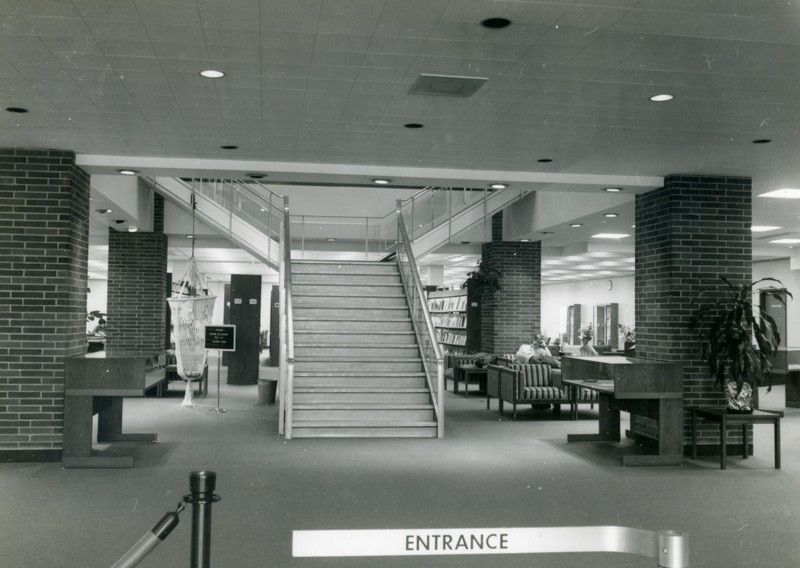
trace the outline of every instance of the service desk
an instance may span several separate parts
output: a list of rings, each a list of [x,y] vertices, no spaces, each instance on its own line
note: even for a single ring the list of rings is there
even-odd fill
[[[65,363],[65,397],[62,465],[66,468],[129,468],[133,466],[133,458],[129,456],[108,457],[93,455],[92,449],[93,414],[98,414],[97,442],[156,442],[157,434],[144,434],[122,433],[122,406],[124,397],[142,397],[149,388],[159,388],[165,380],[165,372],[162,365],[163,355],[139,352],[115,352],[100,351],[66,358]]]
[[[679,465],[683,463],[683,409],[682,374],[680,366],[673,363],[618,356],[600,356],[596,357],[566,357],[562,359],[562,384],[570,387],[572,396],[571,413],[575,415],[577,407],[577,394],[579,389],[595,390],[599,396],[599,429],[597,434],[568,434],[568,442],[619,442],[621,438],[620,431],[620,411],[653,419],[657,424],[657,437],[653,438],[654,452],[624,456],[622,462],[626,466],[661,465]]]

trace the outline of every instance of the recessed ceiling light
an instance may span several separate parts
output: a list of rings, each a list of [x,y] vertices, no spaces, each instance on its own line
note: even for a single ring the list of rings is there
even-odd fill
[[[530,242],[530,239],[525,238],[521,238],[520,240],[519,238],[520,242],[526,242],[524,243]]]
[[[470,244],[470,241],[460,241],[459,244],[465,245]]]
[[[615,218],[619,216],[619,214],[617,213],[615,213],[611,212],[613,213],[608,213],[604,214],[604,217],[609,218]]]
[[[782,228],[778,226],[762,226],[754,225],[752,226],[751,227],[751,231],[754,232],[766,232]]]
[[[221,71],[212,69],[207,69],[209,70],[204,70],[199,73],[202,77],[214,79],[225,77],[225,73]]]
[[[330,237],[325,240],[328,242],[335,242],[336,240],[336,238]]]
[[[233,150],[238,149],[238,146],[236,145],[225,145],[221,146],[221,149],[229,150]]]
[[[542,163],[549,163],[553,162],[553,159],[547,158],[541,158],[543,159],[538,159],[537,162]]]
[[[800,189],[792,188],[784,188],[760,194],[759,197],[770,197],[784,199],[800,199]]]
[[[112,209],[109,209],[106,208],[102,209],[96,209],[96,212],[100,214],[106,214],[112,212]]]
[[[499,183],[494,183],[489,185],[489,187],[493,189],[505,189],[507,186],[507,184]]]
[[[133,233],[137,232],[138,230],[139,229],[135,226],[129,226],[127,230],[128,232]]]
[[[125,220],[123,219],[118,219],[114,220],[114,223],[118,224],[122,224],[125,223]]]
[[[23,114],[29,112],[28,109],[20,107],[7,107],[5,110],[12,113]]]
[[[119,174],[124,175],[131,176],[136,175],[140,172],[138,170],[128,169],[119,169],[117,170]]]
[[[423,128],[424,125],[420,123],[408,123],[404,125],[405,128],[412,129],[418,129]]]
[[[484,19],[481,23],[482,26],[491,29],[501,29],[507,27],[511,24],[511,21],[505,18],[497,17]]]
[[[617,233],[597,233],[599,234],[592,235],[591,238],[604,239],[620,239],[625,238],[631,236],[627,234]]]
[[[572,223],[571,222],[570,227],[576,228],[584,226],[581,224],[583,223]]]
[[[767,144],[771,142],[771,139],[757,139],[752,141],[753,144]]]
[[[673,95],[668,94],[664,93],[666,94],[661,94],[655,95],[650,97],[650,100],[654,102],[664,102],[669,101],[674,99]]]
[[[780,239],[769,241],[769,242],[773,244],[796,244],[800,243],[800,239],[794,238],[782,238],[784,239]]]
[[[184,236],[188,239],[194,239],[195,237],[195,235],[193,234],[187,234]]]
[[[607,187],[603,189],[603,191],[611,193],[615,193],[623,191],[622,190],[622,188],[616,187]]]
[[[266,175],[268,174],[259,173],[250,173],[246,174],[246,176],[251,178],[252,179],[262,179],[268,176]]]
[[[373,179],[372,182],[379,185],[386,185],[390,183],[391,181],[390,179],[376,178],[378,179]]]

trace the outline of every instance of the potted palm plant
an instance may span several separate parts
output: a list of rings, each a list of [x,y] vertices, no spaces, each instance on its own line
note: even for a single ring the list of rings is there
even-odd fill
[[[781,338],[773,318],[751,300],[755,292],[766,292],[783,303],[783,298],[777,293],[772,294],[768,288],[756,289],[757,285],[764,282],[773,282],[782,287],[782,282],[773,278],[763,278],[749,284],[734,284],[724,277],[720,277],[725,282],[727,296],[713,298],[697,308],[690,322],[691,328],[697,331],[703,346],[703,356],[715,381],[715,387],[721,387],[726,397],[729,412],[750,413],[753,409],[753,388],[764,385],[771,389],[772,358],[776,355]],[[702,289],[692,301],[699,300],[708,291]],[[792,297],[788,290],[785,295]]]
[[[486,263],[478,260],[476,269],[467,274],[467,278],[462,286],[479,295],[498,291],[502,288],[500,283],[502,276],[502,272]]]

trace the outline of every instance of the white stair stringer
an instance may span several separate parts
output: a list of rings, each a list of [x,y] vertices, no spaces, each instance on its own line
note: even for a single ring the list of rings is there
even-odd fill
[[[508,188],[490,192],[485,198],[478,200],[433,228],[424,234],[413,239],[412,248],[414,256],[417,260],[449,243],[453,237],[466,230],[473,228],[477,223],[482,222],[496,213],[501,211],[520,198],[520,192]]]
[[[397,265],[389,262],[292,261],[294,346],[294,387],[292,395],[292,438],[357,437],[437,437],[437,420]],[[374,284],[367,288],[365,282]]]
[[[240,247],[275,270],[279,270],[280,256],[280,244],[259,229],[254,227],[245,220],[234,214],[227,208],[199,192],[194,192],[196,205],[195,212],[202,222],[217,230]],[[160,177],[155,179],[155,190],[176,205],[188,212],[192,213],[191,197],[193,192],[191,188],[175,178]]]

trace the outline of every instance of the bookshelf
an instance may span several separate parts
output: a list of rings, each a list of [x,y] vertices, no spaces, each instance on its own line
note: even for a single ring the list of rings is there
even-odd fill
[[[462,354],[466,352],[467,340],[467,295],[466,290],[429,291],[427,303],[433,324],[436,329],[437,338],[444,354]]]

